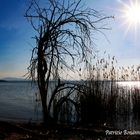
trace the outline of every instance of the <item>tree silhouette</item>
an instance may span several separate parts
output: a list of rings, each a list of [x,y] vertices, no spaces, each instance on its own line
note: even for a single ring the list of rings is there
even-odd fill
[[[28,68],[29,77],[33,79],[33,80],[37,80],[40,94],[41,98],[43,112],[44,122],[48,122],[47,121],[50,115],[50,110],[48,110],[48,89],[50,80],[54,79],[58,81],[58,85],[62,85],[60,83],[61,75],[61,71],[67,72],[67,70],[73,70],[72,63],[74,67],[75,61],[79,60],[83,62],[88,62],[88,58],[90,51],[88,50],[92,49],[92,43],[91,34],[96,31],[101,33],[101,29],[106,29],[103,27],[97,27],[97,25],[100,25],[100,22],[108,18],[109,18],[92,9],[88,8],[84,8],[85,6],[81,4],[81,0],[51,0],[43,1],[31,0],[28,8],[26,11],[25,16],[28,20],[37,34],[35,37],[36,41],[36,47],[32,50],[32,54],[30,62],[30,66]],[[69,59],[69,62],[66,61]]]

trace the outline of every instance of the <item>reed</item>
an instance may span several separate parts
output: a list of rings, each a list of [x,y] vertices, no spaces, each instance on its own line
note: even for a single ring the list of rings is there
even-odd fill
[[[140,115],[140,89],[135,87],[121,86],[118,83],[122,81],[139,81],[140,78],[139,67],[134,66],[123,68],[125,67],[118,67],[117,61],[115,57],[111,57],[109,54],[108,57],[99,59],[97,57],[95,65],[91,66],[90,67],[88,76],[89,76],[85,82],[85,83],[89,90],[85,89],[86,96],[81,96],[80,105],[81,103],[81,122],[85,124],[104,124],[106,122],[112,125],[117,122],[116,121],[117,119],[121,117],[125,120],[125,119],[130,117],[131,116],[139,118],[138,115]]]
[[[139,119],[140,113],[140,90],[138,87],[128,86],[121,86],[121,82],[136,81],[140,81],[140,76],[139,67],[135,66],[121,67],[118,66],[119,64],[114,56],[107,55],[106,57],[99,59],[99,57],[94,57],[94,61],[95,61],[93,65],[90,64],[86,66],[87,70],[87,75],[86,80],[83,80],[68,84],[66,84],[57,90],[60,92],[56,93],[53,103],[53,116],[56,118],[57,122],[66,123],[68,124],[77,123],[84,125],[101,125],[105,124],[116,127],[116,124],[120,119],[126,121],[130,121],[131,118],[135,119]]]

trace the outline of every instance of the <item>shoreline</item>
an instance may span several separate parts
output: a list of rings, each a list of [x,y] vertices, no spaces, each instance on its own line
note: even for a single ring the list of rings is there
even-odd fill
[[[44,127],[42,123],[31,123],[19,122],[17,121],[13,122],[1,121],[0,119],[0,139],[3,140],[28,140],[43,140],[47,139],[50,140],[55,139],[55,140],[59,139],[64,140],[70,140],[70,139],[74,140],[89,139],[89,140],[96,139],[101,139],[99,140],[106,139],[112,140],[115,138],[123,139],[127,138],[127,140],[139,140],[139,135],[106,135],[106,130],[110,131],[110,133],[115,133],[113,132],[117,131],[112,128],[102,127],[80,127],[64,125],[57,125],[49,127],[48,128]]]

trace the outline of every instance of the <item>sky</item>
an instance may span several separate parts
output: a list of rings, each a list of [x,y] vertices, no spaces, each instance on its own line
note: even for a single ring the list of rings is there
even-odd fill
[[[34,36],[29,24],[25,18],[24,19],[24,14],[26,6],[25,1],[23,0],[11,0],[13,1],[5,0],[0,0],[0,77],[22,77],[26,72],[27,74],[27,66],[28,68],[31,52],[32,46],[31,48],[32,41],[31,37]]]
[[[109,20],[109,22],[107,26],[111,28],[111,30],[109,31],[104,31],[107,37],[107,40],[101,36],[99,38],[98,36],[98,40],[96,43],[98,48],[100,52],[103,52],[105,49],[111,56],[115,56],[116,57],[118,61],[120,66],[126,66],[135,65],[139,65],[140,55],[140,30],[140,16],[139,18],[140,10],[140,1],[138,0],[99,0],[95,1],[95,3],[92,0],[89,0],[89,3],[92,2],[94,3],[93,6],[95,9],[100,10],[106,15],[109,16],[114,16],[114,18],[113,20]],[[138,3],[137,12],[136,10],[138,18],[138,23],[134,23],[130,17],[125,17],[125,14],[123,13],[128,13],[128,10],[133,8],[136,2]]]
[[[5,0],[0,0],[0,78],[7,77],[23,77],[27,72],[27,67],[29,66],[31,51],[34,46],[35,42],[32,38],[35,33],[32,28],[30,24],[29,24],[24,16],[25,11],[27,7],[27,0],[11,0],[13,1]],[[131,21],[130,17],[122,18],[123,13],[124,15],[124,7],[129,7],[129,5],[132,5],[132,1],[126,0],[86,0],[85,3],[90,7],[105,14],[107,16],[114,16],[114,19],[109,19],[106,26],[111,29],[103,31],[106,35],[107,39],[101,34],[97,34],[95,38],[96,49],[101,53],[105,51],[112,56],[114,56],[117,58],[119,65],[126,66],[133,65],[139,65],[140,57],[140,22],[138,21],[137,25]],[[127,12],[129,8],[125,10]]]

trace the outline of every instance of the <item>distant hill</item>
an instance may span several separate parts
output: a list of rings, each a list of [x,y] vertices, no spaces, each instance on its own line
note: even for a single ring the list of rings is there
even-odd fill
[[[12,77],[7,77],[0,79],[0,81],[4,81],[2,82],[7,81],[24,81],[26,80],[22,78]]]

